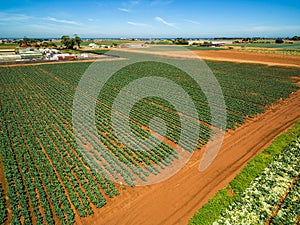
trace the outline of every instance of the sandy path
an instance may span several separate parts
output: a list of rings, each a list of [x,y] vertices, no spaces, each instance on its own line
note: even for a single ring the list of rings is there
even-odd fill
[[[221,149],[217,157],[208,169],[203,172],[199,172],[198,168],[201,157],[204,151],[203,150],[195,152],[193,156],[186,166],[173,177],[161,183],[151,186],[130,188],[120,194],[121,195],[110,201],[107,206],[99,210],[93,215],[82,220],[86,224],[93,224],[97,225],[104,224],[128,224],[132,225],[155,224],[187,224],[189,220],[198,209],[213,196],[220,189],[226,186],[249,160],[271,143],[273,139],[282,133],[300,119],[300,91],[292,94],[290,98],[280,102],[261,115],[248,121],[242,126],[234,131],[227,132]]]

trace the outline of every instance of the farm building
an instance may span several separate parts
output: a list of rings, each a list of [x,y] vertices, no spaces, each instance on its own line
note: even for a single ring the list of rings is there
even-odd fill
[[[16,54],[0,54],[0,62],[10,62],[14,61],[21,60],[21,56]]]
[[[76,59],[76,56],[72,54],[67,53],[61,54],[46,53],[45,58],[47,60],[72,60]]]
[[[56,54],[60,53],[60,51],[56,49],[53,49],[45,48],[43,49],[39,49],[39,50],[42,54],[53,53],[51,54]]]
[[[20,48],[18,51],[22,59],[42,59],[43,57],[42,53],[38,50],[33,48],[23,48],[25,49]]]
[[[91,48],[99,48],[99,45],[98,45],[94,43],[90,43],[89,46]]]
[[[1,49],[0,52],[0,62],[9,62],[19,60],[21,59],[21,56],[17,54],[16,53],[14,49]]]

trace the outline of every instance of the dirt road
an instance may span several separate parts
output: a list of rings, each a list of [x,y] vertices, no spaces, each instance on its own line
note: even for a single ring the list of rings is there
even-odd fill
[[[227,132],[222,146],[217,157],[207,170],[201,173],[198,169],[203,150],[195,152],[191,159],[185,167],[170,179],[156,185],[144,187],[129,188],[114,199],[108,202],[107,206],[101,209],[97,210],[95,214],[81,221],[85,224],[104,225],[115,224],[121,225],[126,224],[134,225],[163,224],[187,224],[189,220],[198,209],[212,197],[213,197],[218,190],[226,186],[240,171],[253,156],[260,152],[271,143],[273,139],[282,133],[300,119],[300,91],[292,94],[290,98],[279,102],[264,113],[255,118],[248,121],[242,126],[234,131]]]

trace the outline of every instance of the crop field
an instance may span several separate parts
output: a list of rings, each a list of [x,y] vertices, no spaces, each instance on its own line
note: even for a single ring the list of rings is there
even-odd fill
[[[292,44],[288,44],[284,43],[282,44],[270,43],[248,43],[232,44],[232,46],[237,46],[250,47],[263,48],[267,48],[290,49],[300,49],[300,43],[298,42],[296,42]]]
[[[275,157],[273,162],[268,165],[262,172],[245,190],[241,195],[241,199],[228,206],[228,208],[214,224],[240,223],[245,224],[264,224],[268,221],[272,224],[296,224],[300,213],[299,206],[299,196],[300,181],[299,183],[300,159],[300,147],[299,138],[297,138],[294,143],[283,150],[282,153]],[[278,206],[281,206],[280,210],[276,210]]]
[[[299,162],[299,142],[300,120],[294,126],[274,140],[270,146],[251,160],[235,178],[231,181],[227,187],[221,190],[206,204],[198,211],[190,221],[190,224],[257,224],[298,224],[300,220],[299,200],[299,177],[300,173]]]
[[[131,170],[122,171],[117,167],[103,167],[100,172],[90,167],[77,146],[72,123],[72,111],[74,95],[80,79],[91,63],[79,63],[4,67],[0,68],[0,116],[1,124],[0,143],[1,171],[5,171],[0,177],[0,208],[1,222],[8,224],[73,224],[77,217],[85,217],[92,214],[98,208],[105,207],[110,198],[116,197],[125,186],[114,183],[110,177],[123,177],[128,186],[133,186],[136,179],[146,180],[150,174],[156,174],[168,167],[177,156],[172,146],[165,142],[150,151],[137,151],[131,137],[126,137],[126,143],[120,143],[111,125],[111,114],[116,112],[112,111],[114,99],[123,87],[135,80],[144,76],[162,76],[173,81],[184,89],[191,97],[198,112],[198,118],[187,118],[191,120],[199,119],[199,134],[197,150],[207,143],[210,137],[211,122],[209,106],[205,95],[192,79],[182,71],[170,65],[154,62],[132,64],[117,72],[108,82],[100,92],[97,101],[95,119],[98,134],[90,133],[91,136],[99,136],[95,141],[101,141],[107,151],[103,156],[108,158],[112,155],[127,165],[130,165]],[[220,62],[207,62],[221,86],[227,108],[227,129],[235,129],[247,120],[263,112],[278,100],[287,98],[300,88],[290,78],[300,74],[300,68],[272,67],[255,64],[240,64]],[[166,138],[176,145],[180,136],[180,123],[178,113],[172,105],[160,98],[151,97],[142,99],[131,109],[130,124],[132,130],[137,136],[146,137],[152,135],[149,129],[149,122],[154,115],[163,119],[167,126]],[[159,123],[156,130],[163,135]],[[85,137],[80,137],[80,142],[85,143]],[[286,212],[277,212],[279,216]],[[291,192],[297,188],[298,182]],[[149,141],[148,146],[154,145]],[[84,102],[81,107],[84,111]]]
[[[260,48],[247,47],[245,48],[238,49],[238,51],[249,52],[259,53],[268,54],[288,55],[295,56],[299,56],[300,54],[300,49],[298,48],[292,48],[288,49],[288,48],[268,49],[269,48],[264,49]]]

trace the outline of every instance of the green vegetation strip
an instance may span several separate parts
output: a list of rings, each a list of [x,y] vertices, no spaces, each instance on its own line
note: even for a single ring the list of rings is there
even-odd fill
[[[289,44],[283,44],[267,43],[249,43],[233,44],[229,45],[231,46],[235,46],[248,47],[265,48],[275,48],[282,49],[280,48],[289,49],[300,49],[300,42],[295,42],[297,43]]]
[[[0,185],[0,224],[4,223],[6,221],[7,217],[7,213],[6,204],[3,188],[1,182]]]
[[[241,201],[241,195],[245,189],[249,186],[252,181],[261,174],[262,170],[264,170],[268,165],[274,161],[275,156],[279,155],[283,150],[287,146],[291,144],[297,137],[300,133],[300,119],[296,124],[285,133],[280,136],[273,141],[271,145],[249,162],[245,168],[233,179],[227,187],[221,190],[207,203],[197,212],[189,222],[189,224],[195,224],[199,225],[204,224],[212,224],[219,219],[220,215],[226,211],[227,207],[235,201]],[[228,193],[233,192],[233,196]]]

